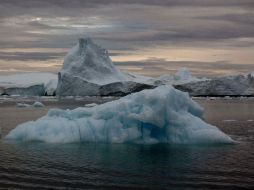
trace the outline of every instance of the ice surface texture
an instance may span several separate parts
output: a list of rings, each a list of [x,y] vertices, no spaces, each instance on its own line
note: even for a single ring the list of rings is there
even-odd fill
[[[35,121],[31,121],[18,126],[8,134],[6,138],[21,141],[40,141],[52,143],[94,142],[119,143],[159,143],[182,144],[203,144],[230,143],[234,142],[231,138],[222,132],[216,127],[206,123],[201,118],[204,110],[195,102],[187,94],[177,90],[170,86],[161,86],[151,90],[146,90],[133,94],[127,96],[115,101],[110,102],[90,108],[79,108],[72,110],[67,110],[53,109],[49,111],[47,115]]]

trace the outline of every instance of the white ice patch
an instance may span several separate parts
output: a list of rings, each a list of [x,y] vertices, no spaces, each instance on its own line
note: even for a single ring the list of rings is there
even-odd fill
[[[231,143],[235,142],[231,138],[222,132],[216,127],[206,123],[201,118],[204,110],[186,94],[169,86],[161,86],[151,90],[144,90],[140,92],[126,96],[118,100],[99,105],[89,108],[79,108],[72,110],[67,110],[53,109],[49,111],[47,115],[35,121],[31,121],[18,126],[8,134],[6,138],[19,141],[39,141],[53,143],[93,142],[120,143],[158,143],[181,144],[206,144]]]
[[[17,74],[2,76],[0,76],[0,86],[3,87],[9,88],[10,87],[20,87],[18,88],[33,86],[33,85],[44,84],[45,86],[50,85],[47,83],[50,83],[51,86],[50,87],[54,86],[55,89],[57,84],[53,84],[53,83],[57,83],[57,75],[52,73],[27,73],[25,74]]]
[[[85,104],[85,107],[93,107],[99,104],[94,103],[91,103],[89,104]]]
[[[29,104],[22,103],[18,103],[17,102],[16,107],[20,108],[31,107],[31,105]]]
[[[43,104],[40,102],[37,101],[35,102],[34,103],[32,106],[37,108],[44,107],[45,107],[44,104]]]
[[[232,119],[229,119],[225,120],[222,121],[226,122],[236,122],[237,120]]]
[[[38,108],[45,107],[44,104],[43,104],[40,102],[37,101],[35,102],[31,105],[31,104],[22,103],[18,103],[17,102],[16,107],[21,108],[26,108],[33,107]]]

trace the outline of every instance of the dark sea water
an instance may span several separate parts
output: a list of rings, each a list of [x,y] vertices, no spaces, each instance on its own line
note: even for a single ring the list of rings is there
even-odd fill
[[[81,144],[68,144],[26,143],[17,143],[0,141],[0,189],[254,189],[254,100],[243,100],[236,99],[232,100],[196,100],[206,109],[204,119],[210,123],[215,125],[239,142],[235,145],[199,146],[171,146],[166,144],[148,145],[122,144],[95,144],[91,143]],[[69,101],[69,104],[52,101],[45,101],[46,107],[41,109],[27,108],[16,108],[14,103],[5,100],[0,105],[0,125],[4,136],[19,123],[28,120],[33,120],[45,114],[49,108],[56,107],[75,107],[85,102],[73,102]]]

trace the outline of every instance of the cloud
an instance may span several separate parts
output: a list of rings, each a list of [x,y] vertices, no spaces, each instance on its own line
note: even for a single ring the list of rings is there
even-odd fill
[[[133,70],[140,74],[145,74],[149,76],[158,76],[162,74],[174,74],[178,69],[182,67],[186,67],[189,68],[192,73],[193,74],[199,76],[211,76],[231,74],[246,74],[250,72],[253,68],[253,64],[230,64],[229,62],[225,61],[206,62],[192,61],[168,61],[164,59],[150,58],[150,59],[139,61],[135,61],[117,62],[113,63],[116,65],[120,68],[127,71],[133,71]],[[130,70],[127,68],[131,68]]]
[[[26,61],[30,60],[39,61],[47,60],[61,58],[67,53],[65,52],[60,53],[54,52],[51,53],[47,52],[0,52],[0,60],[5,60],[12,61],[10,60],[22,61]]]
[[[155,49],[161,47],[170,49],[175,48],[185,48],[223,49],[235,49],[242,53],[245,48],[254,49],[254,0],[248,0],[155,0],[127,0],[123,1],[115,0],[108,0],[106,4],[104,0],[27,0],[23,1],[19,0],[1,0],[0,7],[0,22],[1,26],[0,35],[0,40],[1,48],[70,48],[76,43],[78,38],[88,36],[94,38],[97,43],[111,51],[118,51],[118,53],[112,53],[113,56],[129,53],[135,54],[136,51],[142,52],[145,48]],[[64,56],[59,53],[35,53],[23,54],[19,52],[12,52],[10,53],[0,53],[0,59],[7,61],[12,61],[16,60],[23,61],[31,60],[38,61],[42,59],[49,60]],[[199,62],[203,64],[193,63],[188,65],[192,67],[196,64],[202,69],[209,69],[202,65],[209,65],[215,70],[225,71],[222,62],[224,60],[229,61],[228,56],[219,61],[219,69],[215,63],[211,64],[206,62],[214,62],[214,60],[205,60],[200,58]],[[162,60],[156,66],[144,65],[144,70],[163,72],[161,68],[165,68],[166,71],[171,71],[167,64],[172,66],[172,62],[166,62]],[[247,69],[247,62],[244,58],[240,64]],[[234,65],[235,70],[243,71],[240,67]],[[232,65],[232,62],[225,62],[224,65]],[[126,65],[132,66],[132,61]]]

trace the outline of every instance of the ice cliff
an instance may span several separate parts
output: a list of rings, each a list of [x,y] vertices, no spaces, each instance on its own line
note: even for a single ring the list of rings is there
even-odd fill
[[[66,110],[54,109],[49,111],[47,115],[41,118],[36,121],[32,121],[19,125],[6,136],[7,139],[22,141],[39,141],[53,143],[93,142],[114,143],[158,143],[181,144],[206,144],[229,143],[233,143],[232,139],[221,131],[216,127],[206,123],[201,118],[204,110],[186,94],[169,86],[161,86],[151,90],[144,90],[124,97],[118,100],[88,108],[83,107],[72,110]]]

